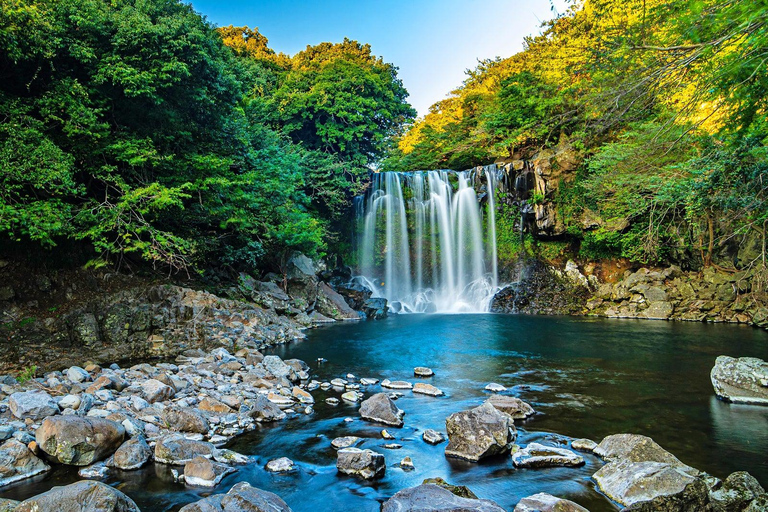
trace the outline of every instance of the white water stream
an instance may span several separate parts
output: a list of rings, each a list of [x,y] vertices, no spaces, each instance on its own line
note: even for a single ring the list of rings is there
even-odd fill
[[[358,210],[359,236],[358,241],[359,279],[373,290],[375,297],[385,297],[394,309],[409,312],[486,312],[491,299],[498,289],[495,217],[495,193],[500,174],[494,165],[467,171],[429,171],[406,173],[374,173],[370,191],[361,201]],[[477,194],[481,179],[485,179],[484,194]]]

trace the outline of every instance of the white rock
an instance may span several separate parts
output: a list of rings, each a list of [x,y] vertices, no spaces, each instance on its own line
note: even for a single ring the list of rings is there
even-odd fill
[[[504,386],[497,383],[489,383],[489,384],[485,386],[485,390],[487,390],[493,392],[502,392],[507,390],[508,389]]]
[[[72,366],[66,371],[66,375],[69,380],[74,383],[79,383],[90,380],[91,378],[90,374],[82,368],[78,366]]]

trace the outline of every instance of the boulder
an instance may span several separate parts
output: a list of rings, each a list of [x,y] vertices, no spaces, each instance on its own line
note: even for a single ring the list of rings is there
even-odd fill
[[[46,463],[34,455],[26,445],[14,439],[9,439],[0,446],[0,487],[7,485],[14,482],[40,474],[49,470],[50,468]]]
[[[14,512],[20,503],[19,501],[4,498],[0,498],[0,512]]]
[[[86,466],[103,459],[115,452],[123,441],[125,434],[125,429],[121,424],[105,419],[93,417],[70,416],[47,417],[36,431],[36,442],[40,449],[53,461],[64,464],[80,466]]]
[[[224,464],[207,459],[207,458],[198,456],[187,462],[184,467],[184,481],[186,485],[200,487],[215,487],[221,480],[225,476],[236,470]]]
[[[213,456],[215,448],[211,443],[187,439],[181,435],[175,434],[164,437],[158,440],[155,446],[154,456],[156,461],[164,464],[179,465],[183,465],[196,457],[200,456],[208,458]]]
[[[589,512],[587,509],[571,501],[560,498],[544,493],[540,493],[521,499],[513,511],[515,512]]]
[[[133,470],[141,468],[148,462],[152,455],[152,450],[142,436],[137,436],[127,441],[120,446],[115,453],[112,459],[112,465],[117,468],[123,470]]]
[[[244,414],[258,422],[263,423],[276,421],[284,419],[286,415],[278,406],[273,403],[265,396],[260,394],[254,400],[246,400],[240,410],[241,414]]]
[[[756,479],[746,472],[741,471],[733,473],[726,478],[718,489],[710,493],[710,505],[713,512],[725,512],[746,510],[748,506],[760,498],[764,499],[768,498],[763,487],[759,483]]]
[[[612,500],[627,507],[646,502],[653,502],[653,507],[639,510],[670,510],[692,512],[699,510],[706,510],[707,494],[706,486],[701,479],[691,475],[680,468],[667,463],[657,462],[634,462],[627,460],[608,463],[594,474],[593,478],[602,492]]]
[[[467,411],[455,413],[446,419],[446,426],[449,442],[445,450],[445,456],[454,457],[476,462],[485,457],[508,453],[516,438],[516,430],[512,419],[488,403],[486,403]]]
[[[362,310],[364,306],[365,301],[371,297],[372,293],[371,289],[355,280],[351,281],[347,281],[337,278],[333,278],[330,283],[339,294],[343,296],[348,304],[355,310]]]
[[[605,437],[594,450],[594,454],[608,461],[618,461],[625,460],[631,462],[657,462],[669,464],[695,476],[699,474],[698,470],[684,464],[672,454],[664,449],[649,437],[635,434],[616,434]]]
[[[448,483],[443,479],[439,477],[435,478],[430,478],[422,480],[422,484],[433,484],[449,491],[453,494],[461,498],[478,499],[478,497],[466,486],[459,486]]]
[[[487,402],[503,413],[507,414],[514,419],[524,419],[535,414],[534,410],[529,404],[518,398],[512,396],[495,394],[488,398]]]
[[[162,417],[169,429],[181,432],[199,433],[203,434],[207,433],[209,429],[209,425],[207,420],[198,410],[187,407],[170,406],[165,408],[162,413]]]
[[[337,450],[337,461],[336,466],[339,472],[346,474],[360,477],[366,479],[371,479],[381,477],[385,474],[385,459],[383,455],[368,449],[364,450],[352,447]]]
[[[178,512],[291,512],[290,508],[280,497],[273,493],[256,488],[245,482],[240,482],[232,487],[226,494],[219,494],[211,496],[197,502],[189,504],[181,508]]]
[[[530,443],[523,449],[514,453],[512,457],[513,464],[517,467],[531,468],[554,467],[558,466],[577,467],[585,464],[584,459],[580,456],[569,450],[562,448],[547,446],[537,443]]]
[[[46,511],[69,512],[139,512],[137,505],[125,494],[110,486],[97,481],[85,480],[61,487],[55,487],[49,491],[24,501],[16,508],[14,512],[39,512]]]
[[[295,469],[295,465],[293,461],[286,457],[283,457],[271,460],[266,464],[265,469],[270,472],[277,473],[281,473],[293,471]]]
[[[354,436],[346,436],[342,437],[338,437],[332,440],[331,443],[332,447],[338,450],[339,449],[345,448],[353,446],[359,442],[361,438]]]
[[[368,298],[363,303],[362,310],[365,314],[367,318],[377,320],[386,318],[388,315],[387,299],[383,298]]]
[[[571,446],[576,450],[584,452],[591,453],[597,448],[598,444],[593,441],[589,439],[582,438],[580,439],[576,439],[571,442]]]
[[[326,316],[338,320],[359,320],[360,316],[348,304],[342,296],[325,283],[321,282],[318,287],[317,300],[315,307],[317,311]]]
[[[30,419],[34,421],[38,421],[58,413],[59,408],[55,400],[47,393],[43,391],[25,391],[11,394],[9,398],[8,403],[11,412],[15,417],[23,420]]]
[[[156,379],[150,379],[141,384],[144,397],[149,403],[154,403],[160,401],[165,401],[171,399],[175,394],[175,390],[171,387]]]
[[[768,405],[768,363],[760,359],[748,357],[734,358],[727,356],[718,356],[710,375],[715,392],[718,397],[729,402],[759,405]]]
[[[442,433],[432,429],[426,429],[423,434],[422,437],[424,441],[430,444],[435,445],[439,444],[445,441],[445,437]]]
[[[404,423],[403,418],[405,413],[397,407],[387,394],[383,393],[379,393],[373,395],[369,398],[361,403],[359,412],[362,418],[367,421],[382,423],[389,426],[402,427]]]
[[[382,505],[381,512],[503,512],[505,510],[491,500],[462,498],[435,484],[423,484],[416,487],[405,489],[397,493]]]

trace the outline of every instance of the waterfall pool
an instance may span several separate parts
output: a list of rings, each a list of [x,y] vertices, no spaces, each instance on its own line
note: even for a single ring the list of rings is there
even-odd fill
[[[340,392],[315,390],[315,414],[299,415],[240,437],[228,446],[257,460],[225,478],[213,492],[224,492],[239,480],[279,494],[295,512],[379,511],[380,503],[403,488],[419,485],[424,478],[441,477],[451,483],[469,486],[478,496],[494,500],[510,511],[520,498],[542,491],[574,500],[594,512],[617,510],[608,500],[596,491],[590,477],[603,463],[589,454],[582,468],[514,469],[510,457],[498,457],[475,464],[444,458],[445,443],[433,447],[420,438],[428,427],[444,432],[447,415],[479,405],[490,395],[484,388],[490,381],[502,384],[513,394],[532,404],[539,414],[525,421],[516,421],[520,446],[535,441],[550,443],[584,437],[599,441],[606,435],[627,432],[648,435],[687,464],[722,478],[736,470],[746,470],[768,487],[768,407],[731,405],[716,399],[708,376],[717,355],[768,357],[768,332],[741,326],[645,321],[499,315],[402,315],[379,321],[348,323],[309,331],[308,339],[272,351],[285,358],[300,358],[312,366],[312,378],[327,380],[348,375],[427,382],[443,390],[447,396],[435,398],[405,392],[396,404],[406,412],[404,428],[387,428],[397,439],[386,442],[379,434],[384,427],[360,420],[355,404],[328,405],[323,400]],[[169,466],[152,465],[140,471],[113,473],[108,480],[135,500],[143,512],[172,511],[207,494],[173,482]],[[337,474],[331,439],[350,434],[365,438],[361,446],[385,454],[387,466],[385,478],[371,483]],[[3,489],[2,497],[23,498],[78,479],[75,471],[61,467],[46,475]],[[299,469],[289,474],[270,474],[263,469],[267,461],[284,456],[294,459]],[[412,374],[415,366],[429,366],[436,376],[421,380]],[[410,455],[416,468],[406,472],[395,465]],[[382,446],[391,441],[402,445],[401,449],[387,449]],[[365,388],[367,396],[382,389],[378,385]]]

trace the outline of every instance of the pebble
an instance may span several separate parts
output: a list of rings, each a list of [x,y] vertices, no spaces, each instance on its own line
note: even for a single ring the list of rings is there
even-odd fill
[[[271,460],[266,464],[265,469],[270,472],[278,473],[289,472],[295,469],[295,465],[293,461],[285,456],[280,458]]]
[[[507,390],[508,389],[504,386],[497,383],[489,383],[489,384],[485,386],[485,390],[487,390],[493,392],[502,392]]]
[[[430,444],[435,445],[439,444],[445,441],[445,437],[442,433],[432,429],[426,429],[423,434],[422,437],[424,441]]]
[[[397,443],[388,443],[383,445],[383,447],[387,449],[392,449],[394,450],[403,448],[402,447],[402,445]]]
[[[427,367],[418,367],[414,368],[414,374],[415,376],[424,377],[429,377],[434,376],[434,371],[431,369]]]
[[[405,470],[411,470],[415,469],[415,467],[411,458],[411,457],[408,456],[403,459],[402,459],[400,463],[400,467]]]
[[[338,405],[340,402],[340,400],[336,398],[332,397],[330,397],[325,399],[325,402],[330,405]]]

